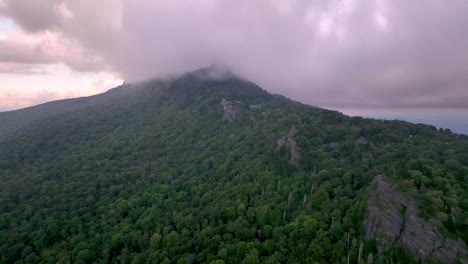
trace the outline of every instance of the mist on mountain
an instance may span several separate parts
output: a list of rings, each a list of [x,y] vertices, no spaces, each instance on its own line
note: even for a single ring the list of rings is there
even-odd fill
[[[164,79],[155,79],[138,83],[126,83],[100,95],[52,102],[29,108],[0,114],[0,263],[71,263],[335,263],[424,262],[457,263],[467,260],[467,216],[468,137],[428,125],[347,116],[337,112],[300,103],[283,96],[271,94],[254,83],[229,72],[211,67]]]

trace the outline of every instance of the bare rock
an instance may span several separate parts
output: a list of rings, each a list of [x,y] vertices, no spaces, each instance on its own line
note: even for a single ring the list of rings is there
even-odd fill
[[[257,104],[255,105],[251,105],[248,107],[252,110],[258,110],[263,108],[263,105],[261,104]]]
[[[400,247],[420,261],[428,259],[438,261],[445,263],[456,263],[466,261],[468,254],[466,246],[463,241],[450,239],[443,236],[432,223],[426,221],[418,216],[419,211],[417,201],[409,195],[394,191],[389,184],[384,181],[384,176],[380,175],[374,178],[373,183],[373,187],[375,190],[374,196],[369,198],[367,212],[368,216],[364,222],[365,236],[366,240],[376,239],[379,252],[384,252],[392,246]]]
[[[234,121],[234,120],[240,116],[241,110],[241,109],[238,102],[234,101],[230,101],[224,98],[223,97],[220,103],[220,104],[223,108],[224,111],[223,120],[230,122]]]
[[[299,150],[297,142],[297,136],[299,132],[297,128],[294,125],[290,130],[287,136],[285,136],[277,140],[278,148],[279,149],[287,149],[290,151],[291,157],[289,161],[291,165],[297,166],[301,156]]]

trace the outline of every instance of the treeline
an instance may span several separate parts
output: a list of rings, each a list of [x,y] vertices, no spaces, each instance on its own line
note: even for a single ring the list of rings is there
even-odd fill
[[[199,83],[192,79],[184,79],[172,87],[146,90],[136,102],[123,105],[108,104],[80,110],[50,118],[20,131],[14,136],[0,142],[0,263],[314,263],[375,263],[379,261],[412,262],[411,257],[395,247],[382,255],[377,253],[375,241],[364,241],[362,225],[366,212],[369,185],[375,175],[382,174],[421,201],[422,217],[437,218],[442,223],[441,230],[451,237],[459,237],[468,243],[468,166],[468,139],[434,127],[397,121],[383,121],[347,117],[339,113],[306,106],[266,93],[254,85],[235,80]],[[289,152],[277,149],[277,139],[286,135],[293,125],[299,129],[298,141],[302,159],[297,166],[289,164]],[[243,106],[242,117],[230,123],[222,120],[223,111],[219,104],[221,97],[239,101]]]

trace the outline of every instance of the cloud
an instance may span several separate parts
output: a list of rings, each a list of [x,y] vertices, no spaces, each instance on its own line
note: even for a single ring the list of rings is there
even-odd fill
[[[87,96],[104,92],[109,89],[122,84],[122,81],[113,74],[104,72],[76,72],[61,64],[41,64],[33,65],[29,64],[7,63],[0,63],[0,111],[17,109],[53,100],[68,98]]]
[[[77,70],[82,71],[90,71],[105,70],[107,66],[103,61],[101,57],[91,54],[76,42],[64,36],[59,32],[46,31],[30,34],[19,32],[0,34],[0,63],[33,64],[47,64],[64,63]]]
[[[0,93],[0,111],[4,111],[9,110],[22,108],[43,103],[50,101],[66,98],[58,93],[50,91],[45,90],[40,92],[32,94],[30,93],[20,93],[22,94],[14,93]]]
[[[467,74],[468,70],[468,17],[465,13],[468,7],[468,2],[464,0],[443,1],[439,0],[392,1],[388,0],[330,0],[324,1],[287,0],[231,1],[226,0],[172,1],[141,0],[127,1],[120,0],[82,1],[50,0],[4,0],[0,13],[13,19],[26,33],[16,42],[8,39],[0,40],[0,62],[33,63],[63,62],[73,68],[83,71],[113,70],[128,81],[132,81],[180,73],[213,64],[223,64],[270,90],[316,105],[337,107],[347,106],[390,108],[395,107],[455,107],[468,108]],[[36,41],[26,42],[27,36],[35,36]]]
[[[74,91],[55,91],[51,89],[44,89],[39,91],[31,92],[32,91],[24,92],[13,91],[11,92],[2,92],[0,89],[0,111],[4,111],[18,109],[47,102],[68,98],[73,98],[92,95],[104,92],[120,84],[118,80],[107,80],[99,79],[91,83],[81,91],[78,90]],[[17,73],[21,75],[25,73]],[[31,74],[37,74],[36,72]]]
[[[41,67],[37,67],[36,65],[25,64],[15,63],[0,63],[0,74],[8,74],[29,75],[34,75],[38,74],[43,75],[49,74],[51,73],[47,70]]]

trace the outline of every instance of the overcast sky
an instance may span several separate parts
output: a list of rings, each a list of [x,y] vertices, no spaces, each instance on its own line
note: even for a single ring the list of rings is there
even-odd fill
[[[468,0],[279,0],[200,0],[196,1],[176,0],[0,0],[0,109],[16,108],[52,99],[98,93],[122,82],[177,74],[213,64],[222,64],[273,92],[283,94],[306,103],[338,109],[350,108],[381,109],[448,109],[468,109]]]

